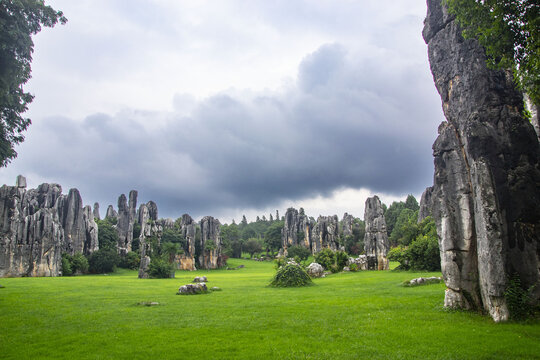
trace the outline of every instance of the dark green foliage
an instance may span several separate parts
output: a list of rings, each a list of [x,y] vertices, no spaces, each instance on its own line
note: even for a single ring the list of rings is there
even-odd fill
[[[148,271],[150,278],[171,278],[171,274],[175,271],[173,265],[166,260],[160,257],[156,257],[151,259]]]
[[[390,236],[393,230],[398,217],[401,212],[405,207],[405,203],[403,202],[396,202],[394,201],[387,210],[384,215],[386,223],[388,236]]]
[[[325,248],[320,251],[316,254],[315,255],[315,262],[323,266],[324,269],[329,270],[330,270],[331,266],[336,263],[336,254],[331,249]]]
[[[165,229],[163,232],[161,239],[162,244],[163,243],[172,243],[179,244],[180,248],[185,248],[187,245],[186,239],[184,238],[178,229]]]
[[[134,270],[139,268],[140,262],[140,257],[138,253],[133,251],[127,253],[125,257],[122,258],[119,266],[123,268]]]
[[[86,257],[80,253],[76,253],[72,256],[66,253],[62,254],[62,276],[70,276],[76,274],[83,274],[88,272],[89,266],[88,261]]]
[[[272,252],[278,251],[281,246],[281,230],[283,229],[284,223],[283,221],[275,221],[267,229],[264,234],[264,243],[267,249]]]
[[[407,208],[404,208],[399,214],[396,222],[392,232],[389,239],[392,247],[398,244],[408,246],[418,235],[418,227],[417,223],[418,217],[418,212]]]
[[[504,293],[511,319],[518,321],[524,320],[530,317],[534,314],[534,300],[532,295],[533,287],[529,289],[524,289],[522,285],[521,280],[518,274],[513,274],[508,281],[507,287]]]
[[[237,224],[233,223],[229,225],[225,224],[221,226],[221,236],[223,249],[223,253],[231,257],[241,257],[241,246],[239,241],[240,239],[240,234],[239,229]]]
[[[416,224],[414,221],[405,223],[402,232],[404,234],[410,234],[415,233],[416,237],[406,246],[404,241],[400,241],[400,245],[391,249],[388,255],[388,260],[401,262],[399,268],[405,270],[409,269],[435,271],[440,271],[440,254],[438,244],[438,240],[434,221],[431,217],[427,217],[420,224]]]
[[[142,227],[138,222],[136,222],[134,223],[133,232],[133,237],[134,241],[139,238],[141,233]],[[132,247],[133,249],[133,244]],[[134,249],[133,251],[135,251]]]
[[[488,0],[484,1],[470,0],[446,0],[450,13],[455,14],[458,22],[464,29],[463,34],[465,38],[476,38],[485,49],[488,57],[488,65],[493,68],[504,69],[513,69],[514,77],[517,85],[529,95],[531,99],[536,105],[540,104],[540,5],[537,0],[521,0],[517,1],[499,0]]]
[[[62,253],[62,276],[70,276],[73,274],[73,270],[72,270],[70,258],[69,254],[64,253],[63,255]]]
[[[344,251],[336,251],[335,255],[336,259],[336,264],[340,272],[347,264],[347,262],[349,258],[348,254]]]
[[[252,258],[255,253],[260,253],[262,250],[262,240],[257,239],[255,238],[251,238],[245,243],[244,247],[244,251],[245,251],[249,253]]]
[[[92,273],[106,273],[113,272],[120,262],[120,258],[115,250],[107,249],[100,249],[90,255],[88,260],[89,264],[89,271]]]
[[[41,31],[41,26],[52,27],[60,21],[63,25],[67,20],[63,15],[41,1],[17,0],[1,0],[0,5],[0,167],[5,166],[18,155],[13,147],[24,140],[23,132],[31,125],[31,120],[22,116],[35,96],[23,91],[23,86],[31,77],[31,63],[34,44],[31,37]]]
[[[284,257],[279,257],[274,260],[275,265],[274,266],[275,269],[278,269],[286,264],[288,260]]]
[[[412,242],[409,248],[410,267],[414,269],[432,271],[441,271],[441,266],[440,255],[437,238],[424,235],[419,235],[416,240]]]
[[[117,246],[118,242],[118,234],[116,230],[110,222],[109,220],[97,220],[98,230],[98,241],[100,250],[112,250],[116,251]]]
[[[79,253],[75,253],[72,257],[71,259],[71,263],[72,269],[74,273],[79,273],[84,274],[88,272],[89,268],[89,264],[88,260],[83,254]]]
[[[417,211],[419,210],[419,206],[418,202],[415,197],[411,194],[410,193],[407,197],[404,205],[406,209],[409,209],[413,211]]]
[[[312,280],[304,269],[300,266],[296,264],[286,264],[278,269],[270,285],[274,287],[300,287],[310,285],[312,284]]]
[[[163,242],[161,245],[161,253],[165,256],[166,256],[167,261],[172,264],[174,262],[176,254],[178,253],[180,249],[180,245],[178,243],[168,242]]]
[[[293,258],[298,262],[307,260],[311,254],[310,250],[307,248],[302,246],[296,245],[298,246],[292,246],[287,249],[287,257],[292,258]]]

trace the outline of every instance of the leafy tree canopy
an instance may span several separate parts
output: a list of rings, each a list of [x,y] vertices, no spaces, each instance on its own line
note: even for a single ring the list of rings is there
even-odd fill
[[[43,0],[1,0],[0,5],[0,166],[4,167],[18,155],[13,147],[24,140],[23,132],[31,125],[31,120],[22,116],[32,101],[34,97],[22,89],[31,77],[31,64],[34,45],[31,36],[41,31],[41,26],[52,27],[58,22],[63,24],[67,21],[62,12],[45,5]]]
[[[463,35],[467,38],[476,38],[486,50],[489,65],[494,68],[507,69],[512,69],[516,83],[520,88],[528,94],[534,104],[540,104],[540,3],[536,0],[446,0],[450,12],[454,14],[459,24],[464,28]]]

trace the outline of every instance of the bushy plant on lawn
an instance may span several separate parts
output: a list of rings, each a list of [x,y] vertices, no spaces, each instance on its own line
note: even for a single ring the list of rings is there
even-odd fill
[[[125,257],[122,258],[119,267],[134,270],[138,269],[140,265],[140,257],[138,253],[132,251],[127,253]]]
[[[111,249],[99,249],[99,250],[91,254],[88,261],[89,263],[89,269],[91,273],[104,273],[113,272],[118,264],[120,263],[120,258],[116,251]]]
[[[335,255],[336,257],[336,264],[339,269],[339,271],[343,270],[343,269],[347,264],[349,258],[348,254],[344,251],[336,251]]]
[[[522,287],[522,284],[518,274],[515,274],[509,278],[507,287],[504,293],[511,319],[518,321],[524,320],[533,315],[534,313],[534,308],[533,304],[534,302],[532,294],[534,286],[527,290]]]
[[[304,261],[308,259],[311,254],[311,253],[309,249],[303,246],[295,245],[297,246],[292,246],[287,249],[287,257],[289,258],[293,258],[298,262]]]
[[[307,286],[312,284],[312,280],[304,269],[300,265],[296,264],[289,263],[279,268],[269,286],[278,287],[298,287]]]
[[[170,278],[174,270],[174,266],[165,259],[158,257],[151,259],[148,271],[150,278]]]
[[[315,262],[323,266],[326,270],[330,270],[332,265],[335,264],[336,260],[336,254],[331,249],[325,248],[320,251],[316,254],[315,255]]]
[[[66,253],[62,254],[62,276],[68,276],[76,274],[82,274],[87,273],[89,268],[89,264],[87,259],[84,255],[80,253],[76,253],[72,256]]]

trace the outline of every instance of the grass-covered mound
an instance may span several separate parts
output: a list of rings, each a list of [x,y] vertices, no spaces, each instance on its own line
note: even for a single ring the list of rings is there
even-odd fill
[[[299,265],[294,263],[288,263],[278,269],[273,279],[270,284],[270,286],[277,287],[300,287],[305,286],[312,285],[312,281],[310,277],[306,271]]]

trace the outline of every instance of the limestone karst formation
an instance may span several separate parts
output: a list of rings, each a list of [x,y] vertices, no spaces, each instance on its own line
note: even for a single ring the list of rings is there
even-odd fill
[[[124,255],[131,251],[131,247],[133,239],[133,231],[135,220],[138,191],[132,190],[129,194],[129,203],[124,194],[121,194],[118,200],[117,230],[118,234],[118,251],[120,255]]]
[[[295,208],[288,208],[285,214],[284,225],[282,232],[282,246],[285,250],[287,247],[301,245],[305,247],[310,248],[311,229],[313,224],[305,214],[300,214]],[[277,212],[275,216],[279,216]]]
[[[293,208],[288,208],[284,217],[284,226],[282,230],[282,247],[285,251],[288,247],[295,246],[302,246],[308,248],[314,254],[325,248],[329,248],[333,250],[339,250],[340,248],[338,239],[340,235],[339,230],[339,223],[337,215],[329,216],[321,216],[315,221],[304,214]]]
[[[419,206],[418,219],[418,223],[422,222],[423,220],[429,216],[432,216],[432,203],[433,187],[429,187],[425,189],[425,190],[422,194]]]
[[[387,256],[389,249],[389,244],[385,219],[381,202],[377,196],[374,196],[366,199],[365,208],[365,213],[364,217],[365,225],[364,248],[368,259],[368,268],[371,270],[389,270],[389,263]]]
[[[37,276],[58,276],[61,272],[61,253],[73,254],[79,252],[88,255],[98,249],[98,230],[90,206],[83,207],[82,199],[77,189],[71,189],[67,195],[62,194],[61,186],[57,184],[41,184],[35,189],[26,189],[26,179],[22,176],[18,176],[15,186],[1,186],[0,192],[0,277]]]
[[[200,220],[200,226],[201,236],[199,245],[200,247],[199,264],[201,269],[216,269],[225,265],[222,254],[221,230],[220,229],[221,225],[218,219],[216,219],[211,216],[206,216]]]
[[[446,119],[439,127],[439,135],[433,146],[435,169],[432,199],[432,210],[438,232],[444,281],[447,287],[444,303],[446,307],[485,310],[496,321],[504,321],[510,317],[504,293],[510,276],[518,276],[526,288],[536,285],[535,298],[539,299],[540,211],[540,152],[537,135],[529,122],[522,117],[523,95],[515,89],[510,72],[489,69],[486,65],[485,51],[476,41],[463,39],[459,26],[439,0],[428,0],[428,11],[423,33],[428,49],[430,66]]]
[[[183,214],[181,220],[180,228],[181,232],[181,236],[186,240],[186,244],[184,248],[184,253],[177,255],[177,260],[179,270],[196,270],[195,261],[195,241],[197,226],[197,224],[189,214]]]

